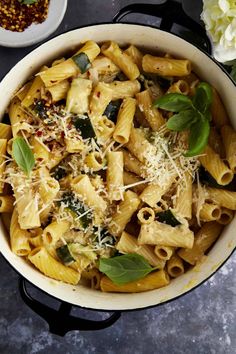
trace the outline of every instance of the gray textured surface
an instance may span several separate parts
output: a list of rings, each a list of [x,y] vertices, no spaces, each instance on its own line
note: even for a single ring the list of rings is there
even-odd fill
[[[221,269],[216,275],[203,285],[180,299],[153,309],[121,314],[121,319],[109,329],[93,332],[84,332],[74,331],[61,338],[48,332],[48,326],[43,320],[32,312],[21,300],[18,290],[18,276],[5,261],[0,255],[0,354],[22,353],[22,354],[45,353],[56,353],[60,354],[81,353],[85,354],[96,353],[103,354],[130,353],[141,354],[145,353],[172,354],[232,354],[236,352],[236,262],[235,254]],[[64,20],[57,33],[79,26],[95,22],[110,21],[120,4],[124,5],[132,1],[86,0],[69,0],[69,6]],[[17,49],[0,48],[0,55],[1,61],[0,76],[4,75],[16,62],[33,48]],[[79,315],[90,318],[103,319],[105,315],[83,310],[73,310]],[[31,288],[31,293],[48,303],[52,303],[51,299]],[[155,24],[154,18],[135,17],[143,22]],[[199,2],[194,0],[195,8],[199,10]],[[188,5],[188,10],[192,11],[196,17],[196,11]]]

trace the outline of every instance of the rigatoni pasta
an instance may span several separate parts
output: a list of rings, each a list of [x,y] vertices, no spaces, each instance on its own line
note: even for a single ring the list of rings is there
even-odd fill
[[[177,278],[202,259],[217,240],[224,226],[232,221],[236,209],[235,170],[235,132],[230,124],[226,110],[216,90],[205,83],[200,83],[200,78],[192,71],[191,62],[186,58],[175,58],[170,55],[151,55],[132,45],[122,49],[115,41],[98,44],[88,39],[69,57],[55,59],[27,82],[12,98],[7,111],[11,124],[0,123],[0,211],[4,223],[9,231],[11,249],[16,255],[26,257],[33,266],[46,276],[71,284],[85,283],[93,289],[110,292],[136,292],[152,290],[168,285],[172,278]],[[159,98],[178,97],[187,104],[194,105],[199,88],[208,90],[209,106],[197,108],[205,120],[206,109],[210,123],[203,132],[210,131],[201,151],[190,155],[192,141],[189,126],[185,129],[180,113],[177,130],[170,128],[179,109],[158,106]],[[188,108],[185,119],[193,119]],[[197,137],[201,138],[201,130]]]

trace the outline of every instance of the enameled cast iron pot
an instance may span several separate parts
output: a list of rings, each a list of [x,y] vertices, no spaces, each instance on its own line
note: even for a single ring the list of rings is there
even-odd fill
[[[30,307],[47,321],[52,332],[62,335],[73,329],[88,330],[105,328],[112,324],[119,318],[121,310],[141,309],[157,305],[179,297],[205,281],[229,258],[236,246],[235,230],[236,226],[236,217],[231,224],[227,226],[206,259],[196,267],[180,277],[171,281],[167,287],[147,292],[132,294],[119,294],[105,293],[80,286],[74,286],[55,281],[46,277],[31,266],[23,259],[13,254],[9,246],[8,236],[1,223],[0,251],[13,268],[22,276],[20,282],[20,291],[24,300]],[[218,91],[224,102],[234,128],[236,128],[236,86],[220,65],[202,50],[175,35],[169,33],[165,31],[148,26],[120,23],[113,24],[100,24],[74,30],[58,36],[50,40],[34,50],[19,62],[6,76],[0,84],[0,117],[4,113],[14,92],[33,74],[45,63],[49,63],[54,59],[60,57],[66,52],[76,48],[80,42],[89,39],[99,42],[110,40],[116,41],[121,45],[133,44],[152,52],[168,52],[177,57],[188,58],[193,64],[193,69],[201,78],[214,86]],[[159,17],[167,13],[167,17],[162,22],[162,28],[169,30],[174,21],[191,28],[200,33],[204,34],[204,29],[184,14],[180,5],[172,1],[164,5],[133,5],[123,9],[116,19],[117,20],[129,12],[156,13]],[[45,305],[34,300],[28,295],[25,285],[25,279],[40,289],[62,302],[59,311],[49,308]],[[99,322],[76,318],[70,315],[71,305],[92,309],[114,311],[109,319]],[[210,46],[206,38],[205,48],[209,50]]]

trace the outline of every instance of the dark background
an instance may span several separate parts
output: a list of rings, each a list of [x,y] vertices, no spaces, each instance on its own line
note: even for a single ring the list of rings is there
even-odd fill
[[[236,352],[236,340],[235,336],[236,324],[236,260],[235,253],[219,272],[203,285],[195,290],[179,299],[167,304],[151,309],[122,314],[121,319],[111,327],[102,331],[88,332],[72,331],[63,338],[49,333],[47,324],[25,305],[20,297],[18,289],[18,276],[0,255],[0,354],[23,353],[21,354],[46,353],[68,354],[73,353],[89,354],[93,353],[110,354],[120,353],[125,354],[156,354],[232,354]],[[54,35],[76,27],[90,24],[110,21],[119,8],[135,1],[101,0],[69,0],[66,15],[61,25]],[[0,47],[0,77],[10,70],[12,66],[36,46],[26,48],[16,49]],[[184,1],[184,7],[190,16],[198,21],[201,8],[201,1],[195,0]],[[129,21],[156,25],[160,22],[152,16],[132,15],[125,19]],[[75,309],[72,313],[91,319],[106,319],[107,314]],[[35,289],[29,286],[31,294],[51,305],[57,305],[54,301]],[[158,3],[158,1],[136,1],[148,3]],[[187,37],[196,40],[195,36]]]

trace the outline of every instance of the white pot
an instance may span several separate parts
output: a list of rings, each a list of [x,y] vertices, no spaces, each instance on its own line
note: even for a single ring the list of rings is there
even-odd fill
[[[121,45],[133,44],[153,53],[161,51],[170,53],[177,57],[188,58],[193,64],[193,69],[201,79],[206,81],[213,85],[218,91],[223,100],[234,128],[236,128],[236,87],[224,71],[208,56],[194,46],[174,35],[146,26],[127,24],[102,24],[83,28],[68,32],[50,40],[33,51],[18,63],[6,76],[0,84],[0,116],[2,116],[9,103],[10,99],[16,90],[22,86],[26,80],[44,64],[49,63],[54,59],[60,57],[66,52],[74,51],[82,41],[91,39],[97,42],[102,42],[106,40],[115,40]],[[166,287],[152,291],[134,294],[120,294],[104,293],[81,286],[71,286],[48,278],[34,268],[22,258],[18,257],[12,253],[9,244],[9,238],[1,224],[0,249],[3,255],[16,271],[33,284],[47,293],[66,302],[83,307],[102,310],[124,310],[139,309],[159,304],[178,297],[201,283],[211,276],[229,257],[236,246],[235,230],[236,226],[236,217],[224,230],[218,241],[201,264],[174,280]]]

